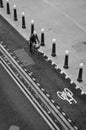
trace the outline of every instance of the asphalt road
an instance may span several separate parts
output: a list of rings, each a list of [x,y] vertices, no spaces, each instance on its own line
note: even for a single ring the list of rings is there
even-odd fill
[[[46,122],[44,120],[39,114],[29,101],[28,101],[24,95],[13,80],[11,78],[1,65],[0,66],[0,99],[0,129],[2,130],[6,130],[12,125],[18,125],[20,128],[20,130],[50,130],[50,128]],[[21,48],[21,47],[25,41],[16,31],[11,28],[9,28],[7,23],[0,17],[0,25],[2,29],[2,31],[0,31],[0,39],[5,41],[5,42],[9,43],[10,47],[13,46],[11,47],[15,50],[17,48]],[[15,45],[14,47],[11,43],[14,43]],[[21,43],[21,44],[22,45],[19,44],[17,43]]]
[[[86,123],[85,125],[86,119],[86,103],[77,96],[77,92],[74,92],[73,98],[77,101],[77,104],[74,103],[70,105],[67,101],[63,100],[58,97],[56,92],[58,91],[62,91],[65,89],[63,88],[68,88],[73,92],[72,88],[71,90],[71,85],[59,75],[59,73],[54,72],[50,67],[50,66],[46,64],[42,58],[40,58],[36,55],[30,55],[33,59],[35,63],[34,65],[27,66],[27,69],[29,69],[29,71],[33,72],[33,75],[47,91],[52,97],[61,107],[65,113],[69,116],[69,118],[73,120],[81,130],[85,130],[86,128]],[[10,26],[1,16],[0,19],[0,25],[1,29],[0,34],[0,38],[6,42],[8,46],[11,50],[17,50],[15,49],[25,48],[28,53],[29,53],[28,49],[25,45],[24,42],[26,41]]]
[[[3,74],[1,75],[0,76],[0,82],[1,80],[0,85],[0,129],[4,130],[9,128],[8,127],[11,125],[15,125],[14,124],[19,126],[21,130],[25,129],[26,130],[41,130],[39,129],[44,130],[44,129],[46,130],[50,130],[49,126],[47,124],[44,120],[39,114],[29,101],[27,99],[21,91],[16,84],[4,69],[0,64],[0,74]]]

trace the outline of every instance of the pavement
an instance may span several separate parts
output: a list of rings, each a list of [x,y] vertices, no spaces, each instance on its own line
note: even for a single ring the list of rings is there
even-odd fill
[[[40,48],[40,50],[44,52],[47,56],[59,66],[64,72],[68,74],[68,75],[81,89],[86,92],[86,65],[86,50],[86,12],[86,2],[83,0],[65,0],[67,1],[61,0],[34,0],[30,1],[26,0],[23,1],[19,0],[12,0],[14,1],[9,0],[10,5],[11,9],[11,15],[7,15],[6,12],[6,2],[7,1],[3,0],[4,6],[4,8],[0,9],[0,13],[27,41],[29,39],[30,31],[30,26],[32,18],[34,20],[35,28],[40,38],[41,29],[44,28],[45,30],[45,46]],[[84,65],[83,78],[83,82],[79,83],[80,82],[77,82],[78,73],[79,69],[79,64],[82,62]],[[68,50],[69,50],[69,69],[65,70],[63,67],[64,63],[64,59],[65,51]],[[51,55],[52,43],[53,38],[56,38],[56,47],[57,47],[56,51],[57,56],[53,58]],[[21,15],[23,11],[25,13],[26,23],[26,29],[22,29],[21,24]],[[14,22],[13,17],[13,8],[14,4],[16,5],[18,16],[18,21]]]

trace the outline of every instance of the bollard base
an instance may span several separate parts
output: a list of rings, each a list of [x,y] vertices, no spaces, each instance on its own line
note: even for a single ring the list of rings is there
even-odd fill
[[[22,28],[25,29],[27,27],[24,25],[22,25]]]
[[[0,8],[4,8],[4,6],[2,5],[0,5]]]
[[[4,1],[0,0],[0,8],[1,8],[5,7],[3,6],[3,2]]]
[[[11,14],[9,10],[7,10],[7,14]]]
[[[12,14],[9,12],[7,12],[7,14]]]
[[[82,82],[83,80],[79,78],[77,80],[78,82]]]
[[[62,67],[66,69],[70,68],[66,65],[64,66]]]
[[[52,52],[51,56],[54,57],[57,55],[53,53]]]
[[[45,46],[45,44],[43,43],[41,43],[41,46]]]
[[[18,21],[18,19],[16,18],[14,18],[14,21]]]

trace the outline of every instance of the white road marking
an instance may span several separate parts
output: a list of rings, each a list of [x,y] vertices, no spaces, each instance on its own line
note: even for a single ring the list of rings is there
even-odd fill
[[[77,101],[73,98],[73,93],[67,88],[63,88],[65,89],[61,92],[62,91],[57,91],[57,94],[59,97],[60,98],[63,100],[65,100],[69,102],[71,105],[73,100],[76,105]]]

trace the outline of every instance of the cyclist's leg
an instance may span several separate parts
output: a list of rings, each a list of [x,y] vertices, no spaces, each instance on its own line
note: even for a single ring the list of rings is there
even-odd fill
[[[32,51],[32,42],[30,42],[29,47],[31,53]]]

